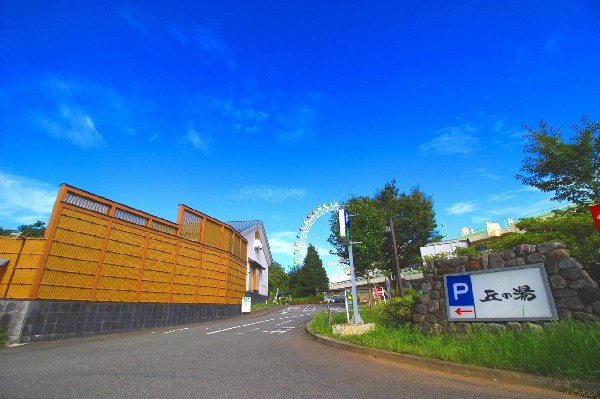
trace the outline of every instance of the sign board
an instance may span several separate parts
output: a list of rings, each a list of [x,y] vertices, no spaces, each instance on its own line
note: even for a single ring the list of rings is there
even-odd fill
[[[243,297],[242,300],[242,304],[241,313],[251,313],[251,297]]]
[[[351,227],[350,226],[350,219],[349,214],[345,211],[346,210],[342,208],[338,210],[338,219],[340,230],[340,237],[345,238],[348,236],[347,228]]]
[[[589,207],[592,217],[597,229],[597,230],[600,235],[600,204],[596,204]]]
[[[373,289],[373,293],[374,297],[384,298],[384,292],[383,287],[377,287]]]
[[[554,302],[542,262],[538,264],[516,267],[494,269],[456,274],[444,275],[445,295],[447,315],[448,321],[513,321],[536,320],[558,320]]]

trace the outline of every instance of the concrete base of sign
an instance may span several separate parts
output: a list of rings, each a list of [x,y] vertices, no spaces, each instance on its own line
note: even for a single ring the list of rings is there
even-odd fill
[[[363,324],[343,324],[333,325],[333,333],[340,335],[357,335],[365,333],[371,330],[375,327],[375,323],[367,323]]]

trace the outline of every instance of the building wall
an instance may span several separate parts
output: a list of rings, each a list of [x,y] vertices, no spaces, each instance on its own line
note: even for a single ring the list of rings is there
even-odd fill
[[[265,254],[266,244],[262,238],[258,227],[247,230],[244,233],[244,237],[248,243],[248,258],[260,264],[265,269],[255,269],[251,267],[249,261],[247,267],[247,272],[248,276],[247,281],[247,291],[257,291],[260,296],[266,298],[268,297],[268,272],[269,262]]]

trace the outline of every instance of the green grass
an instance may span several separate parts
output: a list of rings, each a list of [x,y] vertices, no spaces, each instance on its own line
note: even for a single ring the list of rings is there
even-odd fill
[[[274,306],[274,304],[272,303],[265,303],[265,301],[262,301],[258,303],[251,303],[251,310],[256,310],[272,306]]]
[[[364,308],[360,315],[365,322],[373,322],[377,324],[375,329],[362,335],[346,336],[335,336],[338,339],[364,346],[396,352],[478,366],[522,372],[565,379],[576,379],[590,381],[600,381],[600,323],[591,323],[581,324],[564,321],[547,324],[542,333],[528,330],[492,332],[486,329],[474,329],[473,333],[468,335],[451,334],[429,335],[414,331],[406,324],[395,327],[386,327],[378,323],[378,313]],[[312,322],[313,332],[333,337],[331,326],[329,326],[326,312],[315,316]],[[332,314],[332,324],[346,324],[345,314]]]
[[[0,346],[4,345],[7,336],[8,328],[4,324],[0,323]]]

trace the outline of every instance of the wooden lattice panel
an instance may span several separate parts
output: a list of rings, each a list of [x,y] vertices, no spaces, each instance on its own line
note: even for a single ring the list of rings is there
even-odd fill
[[[204,243],[206,245],[217,248],[221,248],[221,232],[222,226],[210,220],[206,220],[205,224]]]

